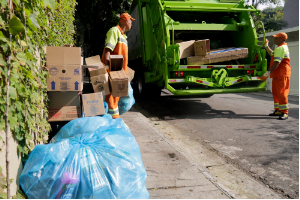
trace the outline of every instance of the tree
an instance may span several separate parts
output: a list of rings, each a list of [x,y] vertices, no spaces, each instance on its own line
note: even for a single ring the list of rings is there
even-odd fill
[[[127,12],[130,8],[132,0],[77,0],[78,4],[76,7],[75,19],[76,33],[74,37],[75,43],[78,46],[82,47],[84,57],[87,57],[97,55],[102,55],[103,50],[107,31],[114,26],[118,25],[118,16],[124,12]]]
[[[264,24],[265,32],[269,32],[281,30],[282,28],[283,27],[287,25],[288,24],[284,21],[283,20],[283,7],[281,6],[277,6],[279,7],[272,8],[268,8],[263,10],[262,13],[262,21]],[[260,29],[257,30],[259,31],[257,32],[262,33],[262,30]]]
[[[257,9],[260,5],[264,5],[268,4],[277,6],[275,8],[271,7],[265,9],[258,15],[254,14],[256,13],[251,13],[252,17],[254,21],[254,24],[258,24],[261,20],[264,24],[265,33],[266,32],[276,31],[282,29],[282,27],[286,25],[286,23],[282,21],[283,15],[283,8],[280,4],[285,2],[288,0],[245,0],[245,3],[252,6]],[[260,25],[256,27],[256,29],[257,33],[262,34],[263,30],[261,25]]]

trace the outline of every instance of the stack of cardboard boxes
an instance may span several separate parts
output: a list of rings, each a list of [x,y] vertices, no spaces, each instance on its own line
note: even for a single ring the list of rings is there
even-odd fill
[[[81,92],[83,88],[83,80],[81,50],[81,48],[75,47],[52,47],[48,46],[46,49],[46,65],[48,69],[49,75],[47,81],[48,97],[50,101],[48,122],[57,121],[66,121],[78,118],[82,116],[80,100],[79,92]]]
[[[86,58],[86,65],[83,65],[83,59],[81,56],[81,48],[77,47],[46,47],[46,55],[47,67],[49,71],[49,77],[47,78],[48,96],[50,101],[48,122],[63,121],[69,121],[84,116],[88,117],[105,114],[103,95],[111,94],[116,97],[128,96],[128,84],[133,79],[134,73],[133,69],[128,68],[128,76],[122,68],[124,60],[123,56],[113,55],[110,56],[110,66],[105,66],[100,60],[100,55]],[[82,94],[83,86],[83,68],[87,68],[90,74],[90,78],[94,92],[89,94]]]
[[[210,45],[210,41],[211,40],[208,39],[204,40],[200,40],[196,41],[194,40],[183,42],[178,43],[179,47],[179,53],[180,59],[186,59],[186,64],[191,65],[196,65],[209,64],[216,63],[233,60],[244,58],[248,57],[248,49],[246,48],[232,48],[234,47],[228,48],[216,49],[212,51],[211,52]]]

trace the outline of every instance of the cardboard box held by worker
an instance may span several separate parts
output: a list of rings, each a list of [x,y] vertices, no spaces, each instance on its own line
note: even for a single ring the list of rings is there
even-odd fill
[[[133,80],[135,73],[136,72],[127,66],[127,74],[129,82],[131,82]]]
[[[46,46],[46,67],[48,68],[47,87],[48,91],[83,91],[83,71],[82,66],[81,47],[74,47]]]
[[[113,96],[113,97],[117,97],[128,96],[128,77],[124,70],[123,69],[119,71],[110,71],[109,74],[109,79],[111,88],[111,92]]]
[[[110,63],[109,62],[110,66],[110,71],[118,71],[122,69],[124,61],[124,59],[122,55],[110,55],[109,59]]]
[[[104,91],[105,93],[105,95],[110,94],[109,82],[108,73],[106,73],[96,76],[90,77],[91,82],[95,93],[101,92]]]
[[[105,114],[105,110],[104,105],[102,93],[92,93],[90,94],[83,94],[82,97],[83,112],[86,118],[87,117],[99,115],[103,115]]]
[[[99,55],[91,57],[85,59],[86,63],[87,64],[83,66],[88,69],[90,74],[90,77],[97,76],[103,74],[105,74],[107,69],[109,69],[109,66],[107,65],[105,65],[101,62],[100,57]]]
[[[69,121],[82,117],[80,98],[78,92],[48,92],[48,97],[50,101],[50,104],[48,110],[49,111],[48,120],[49,122],[62,121]]]

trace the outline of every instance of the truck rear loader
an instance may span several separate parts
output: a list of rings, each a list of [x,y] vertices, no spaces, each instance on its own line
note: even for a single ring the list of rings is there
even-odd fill
[[[129,60],[129,66],[136,71],[135,80],[139,94],[145,96],[153,96],[160,95],[162,88],[165,88],[175,95],[202,95],[207,96],[219,93],[227,93],[250,92],[265,91],[266,82],[262,82],[260,78],[267,70],[266,50],[262,48],[264,44],[257,39],[256,27],[261,25],[264,33],[262,21],[255,24],[250,13],[252,12],[258,15],[260,11],[251,6],[247,5],[241,0],[179,0],[175,1],[163,0],[134,0],[132,4],[132,9],[131,16],[136,19],[132,24],[132,29],[128,32]],[[248,48],[248,57],[241,59],[203,65],[191,65],[187,64],[185,59],[180,59],[180,47],[178,42],[209,39],[211,50],[220,48],[233,47],[239,47]],[[263,41],[266,36],[263,32]]]

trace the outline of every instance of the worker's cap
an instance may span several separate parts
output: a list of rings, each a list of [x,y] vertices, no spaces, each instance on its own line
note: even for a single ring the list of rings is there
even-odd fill
[[[125,21],[127,21],[129,19],[133,20],[131,21],[135,20],[135,19],[131,17],[128,13],[123,13],[122,15],[121,13],[119,20],[120,22]]]
[[[280,37],[284,39],[285,40],[287,40],[288,37],[286,33],[281,32],[281,33],[276,34],[278,35],[274,35],[272,36],[276,38]]]

